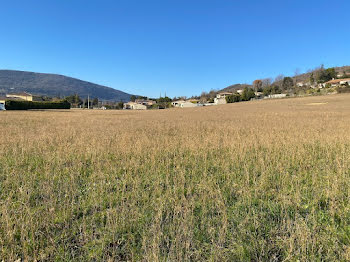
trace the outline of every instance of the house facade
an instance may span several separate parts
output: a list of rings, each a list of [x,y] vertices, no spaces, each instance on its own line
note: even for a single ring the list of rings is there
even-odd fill
[[[195,103],[190,100],[177,100],[179,101],[174,101],[171,103],[173,107],[187,108],[196,107],[198,106],[197,103]]]
[[[147,108],[147,106],[142,104],[139,104],[135,102],[127,102],[129,103],[125,103],[123,107],[124,109],[135,110],[146,110]]]
[[[17,99],[19,99],[27,101],[33,101],[33,95],[26,92],[22,92],[20,93],[16,93],[6,94],[6,97],[10,99],[12,98]]]
[[[337,87],[341,86],[350,85],[350,78],[347,78],[343,79],[334,79],[327,82],[323,84],[324,87],[328,85],[330,85],[332,87]]]
[[[265,96],[264,99],[268,99],[268,98],[272,99],[283,98],[287,96],[287,94],[273,94],[271,95]]]
[[[181,104],[185,103],[185,100],[177,100],[179,101],[174,101],[171,103],[173,107],[181,107]]]
[[[149,100],[136,99],[135,102],[135,103],[140,104],[147,106],[151,106],[157,103],[155,102],[157,101]]]
[[[220,105],[221,104],[225,104],[227,103],[226,98],[226,97],[231,95],[233,94],[228,92],[224,92],[222,93],[218,93],[214,99],[214,104]]]

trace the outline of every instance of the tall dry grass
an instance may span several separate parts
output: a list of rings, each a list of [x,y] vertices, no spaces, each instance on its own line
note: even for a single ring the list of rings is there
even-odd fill
[[[331,96],[240,103],[213,107],[136,112],[128,111],[9,111],[0,113],[1,132],[0,141],[0,258],[5,261],[21,260],[26,261],[275,261],[350,261],[350,95],[335,95]]]

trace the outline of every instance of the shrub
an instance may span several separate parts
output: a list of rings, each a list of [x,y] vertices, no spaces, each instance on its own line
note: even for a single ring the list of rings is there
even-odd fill
[[[240,102],[241,101],[241,97],[240,94],[236,93],[238,94],[231,94],[233,95],[226,96],[226,101],[227,103],[231,103]]]
[[[350,87],[337,87],[336,90],[338,93],[350,93]]]
[[[243,92],[241,96],[242,99],[240,100],[244,101],[248,101],[252,99],[253,98],[255,98],[255,93],[253,89],[249,88],[244,88]]]
[[[25,101],[7,100],[5,103],[5,108],[8,110],[19,110],[38,109],[70,109],[70,103],[66,101],[50,102],[39,102]]]

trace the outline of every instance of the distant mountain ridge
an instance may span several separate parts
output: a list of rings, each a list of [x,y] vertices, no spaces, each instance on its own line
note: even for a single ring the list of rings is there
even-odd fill
[[[74,78],[56,74],[37,73],[33,72],[10,70],[0,70],[0,94],[19,92],[28,92],[37,95],[42,95],[54,97],[61,97],[76,94],[83,98],[87,97],[88,95],[92,98],[96,97],[101,100],[118,101],[129,101],[131,96],[132,95],[119,90],[85,81]]]

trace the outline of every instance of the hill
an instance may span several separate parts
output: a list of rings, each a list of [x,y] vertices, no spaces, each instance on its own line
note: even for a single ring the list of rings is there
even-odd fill
[[[291,76],[292,79],[295,84],[299,82],[306,82],[310,81],[310,78],[312,74],[315,78],[317,75],[323,69],[321,66],[314,69],[310,70],[309,70],[305,73],[297,74],[293,76]],[[217,91],[214,93],[223,92],[234,92],[240,89],[242,89],[246,87],[252,87],[252,85],[246,84],[234,84]],[[350,75],[350,66],[344,66],[340,67],[334,67],[334,69],[337,75],[341,78],[346,75]],[[272,78],[267,78],[265,79],[270,79],[271,84],[277,85],[280,86],[282,85],[283,75],[279,75],[274,81]]]
[[[225,88],[220,90],[219,92],[234,92],[238,90],[243,89],[246,87],[252,87],[251,85],[245,84],[233,84],[235,85],[231,85]]]
[[[103,100],[118,101],[129,101],[131,95],[127,93],[108,87],[77,79],[61,75],[29,72],[10,70],[0,70],[0,94],[3,94],[13,92],[21,92],[25,91],[36,95],[55,96],[59,97],[72,95],[77,93],[80,97],[84,98],[90,95],[90,97],[96,97]]]

